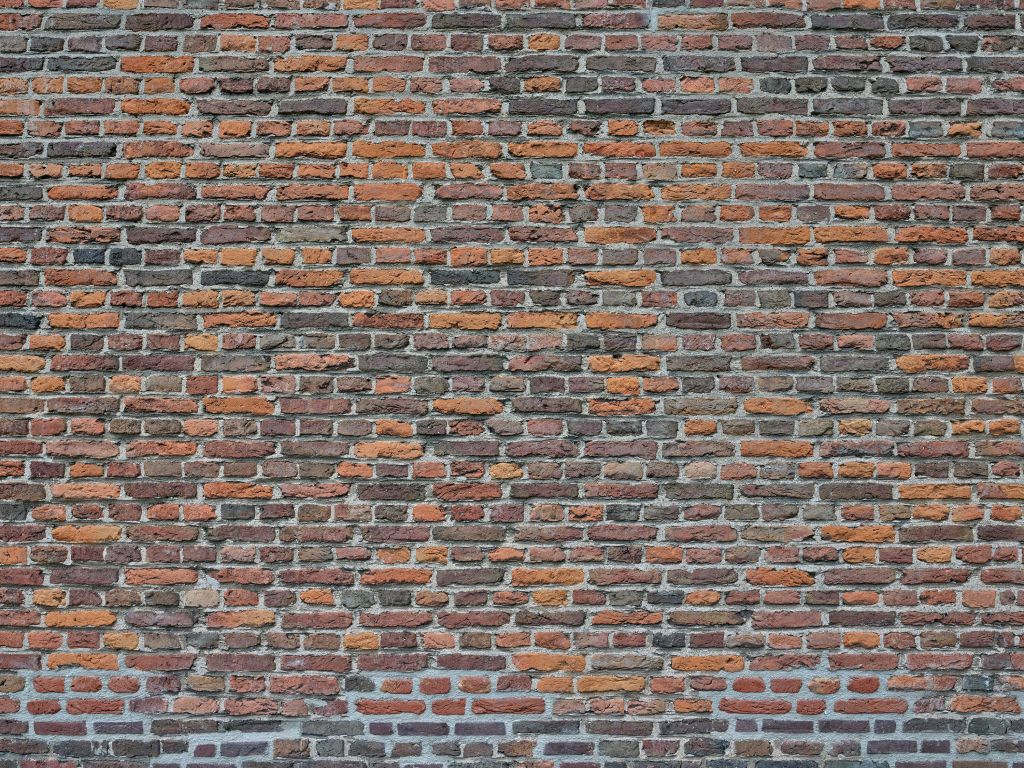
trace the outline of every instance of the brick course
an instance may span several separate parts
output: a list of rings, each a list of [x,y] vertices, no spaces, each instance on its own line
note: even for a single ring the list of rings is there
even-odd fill
[[[619,768],[1002,768],[1024,755],[1021,524],[1024,143],[1021,13],[1011,2],[635,0],[241,0],[219,4],[146,0],[6,0],[0,15],[0,768],[235,766]]]

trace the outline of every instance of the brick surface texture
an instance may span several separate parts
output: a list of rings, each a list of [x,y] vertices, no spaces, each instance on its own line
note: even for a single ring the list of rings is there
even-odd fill
[[[235,0],[2,0],[0,33],[0,768],[287,767],[382,768],[1002,768],[1024,764],[1021,523],[1024,301],[1024,66],[1022,17],[1014,2],[934,0]]]

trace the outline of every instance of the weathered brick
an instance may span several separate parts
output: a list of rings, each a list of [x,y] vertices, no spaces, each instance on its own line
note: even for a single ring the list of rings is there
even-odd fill
[[[459,0],[209,4],[138,0],[10,0],[0,16],[0,758],[2,766],[221,765],[833,768],[904,765],[1010,768],[1024,751],[1017,626],[1021,621],[1022,292],[1020,15],[1011,4],[851,0],[843,4],[572,0],[531,4]]]

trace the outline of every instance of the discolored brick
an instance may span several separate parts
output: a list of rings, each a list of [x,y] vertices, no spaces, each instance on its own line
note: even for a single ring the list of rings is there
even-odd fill
[[[803,2],[368,0],[219,3],[158,0],[10,0],[0,14],[0,766],[276,766],[550,768],[1007,768],[1021,764],[1021,504],[1022,242],[1021,18],[1012,3]]]

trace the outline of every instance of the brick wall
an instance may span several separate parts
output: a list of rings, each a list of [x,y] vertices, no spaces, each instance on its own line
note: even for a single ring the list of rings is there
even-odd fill
[[[1021,479],[1024,113],[1021,16],[1011,2],[632,0],[369,0],[200,3],[110,0],[5,0],[0,17],[0,765],[4,768],[159,766],[522,766],[526,768],[857,768],[1017,766],[1024,752]]]

